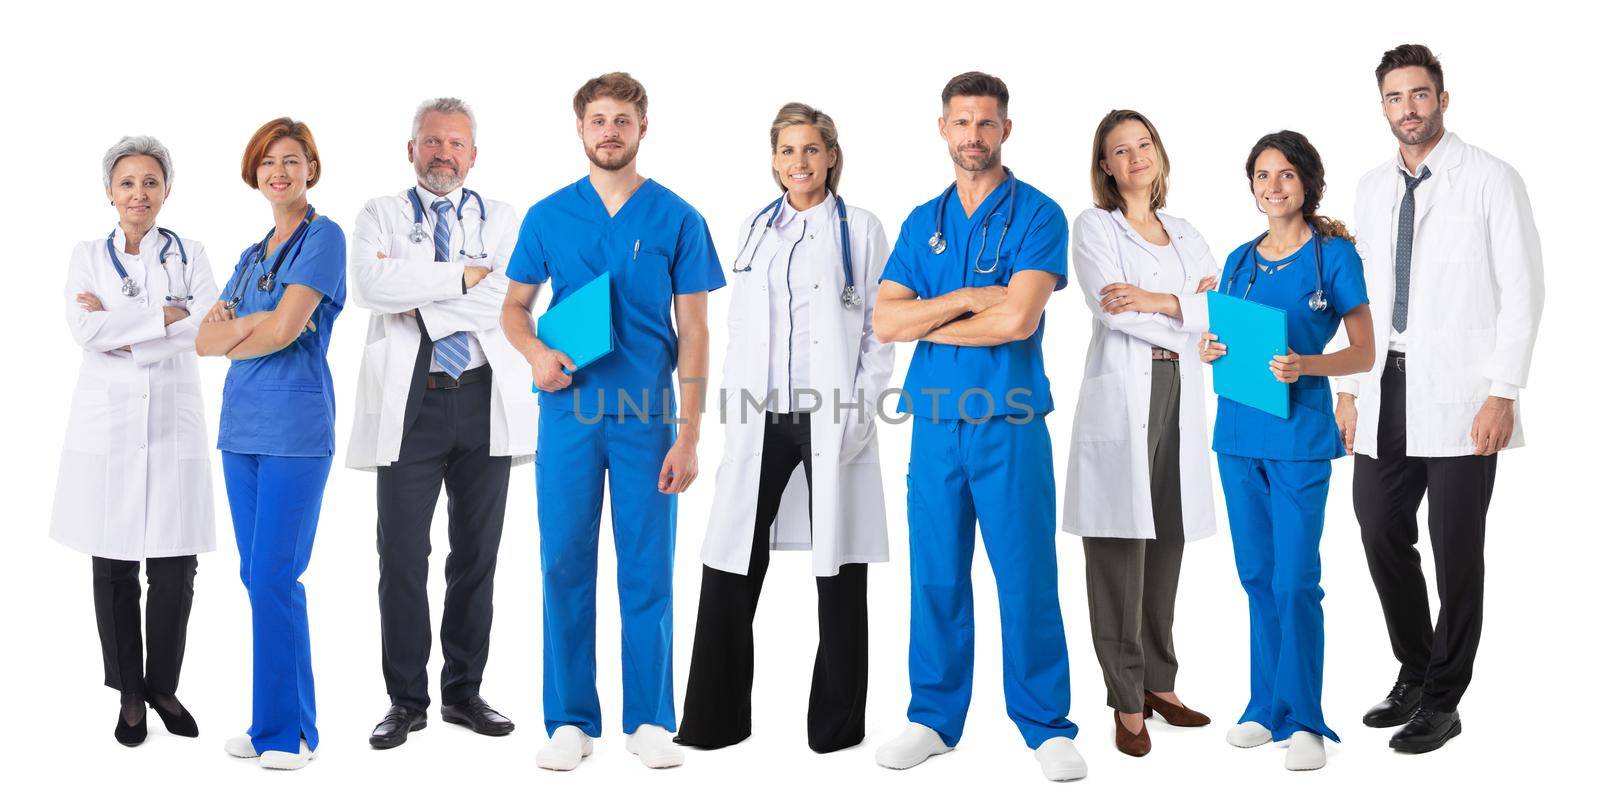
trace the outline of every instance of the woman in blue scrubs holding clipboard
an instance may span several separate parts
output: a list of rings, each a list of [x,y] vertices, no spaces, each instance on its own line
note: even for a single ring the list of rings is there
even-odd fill
[[[1219,396],[1213,446],[1217,453],[1238,570],[1249,601],[1251,641],[1251,692],[1248,707],[1226,738],[1231,745],[1246,748],[1288,739],[1287,769],[1308,770],[1325,766],[1324,738],[1339,739],[1324,721],[1321,705],[1323,646],[1319,549],[1332,460],[1345,454],[1333,417],[1328,378],[1368,371],[1374,358],[1372,325],[1361,260],[1343,223],[1315,214],[1325,189],[1323,164],[1305,136],[1286,130],[1260,139],[1245,164],[1257,205],[1268,216],[1269,231],[1236,249],[1224,263],[1221,293],[1285,310],[1289,353],[1260,366],[1289,387],[1289,412],[1285,418]],[[1201,339],[1201,359],[1208,364],[1226,357],[1226,345],[1209,331]],[[1322,353],[1344,322],[1348,346],[1332,353]]]

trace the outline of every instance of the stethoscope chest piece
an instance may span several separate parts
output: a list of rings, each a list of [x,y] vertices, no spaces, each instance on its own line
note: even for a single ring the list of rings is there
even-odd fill
[[[269,275],[262,275],[257,282],[257,289],[261,292],[270,292],[274,289],[275,283],[274,279]]]
[[[1315,312],[1322,312],[1328,307],[1328,303],[1322,290],[1318,289],[1313,294],[1308,304],[1310,309]]]
[[[845,307],[850,308],[860,307],[861,301],[858,291],[853,283],[845,287],[841,293],[841,301]]]
[[[422,222],[415,222],[412,228],[409,237],[410,241],[414,244],[422,244],[427,238]]]
[[[131,277],[123,277],[120,289],[122,295],[129,298],[137,297],[140,292],[140,288],[137,282]]]
[[[943,253],[946,249],[946,241],[942,234],[942,231],[937,231],[928,239],[928,245],[934,255],[938,255]]]

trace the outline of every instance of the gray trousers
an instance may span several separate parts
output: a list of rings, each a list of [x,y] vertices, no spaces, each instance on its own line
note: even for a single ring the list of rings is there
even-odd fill
[[[1144,691],[1173,691],[1178,667],[1172,635],[1175,601],[1185,540],[1181,502],[1178,419],[1181,381],[1178,361],[1152,360],[1150,409],[1147,430],[1147,450],[1156,538],[1083,537],[1092,638],[1107,688],[1107,704],[1120,712],[1135,713],[1144,710]]]

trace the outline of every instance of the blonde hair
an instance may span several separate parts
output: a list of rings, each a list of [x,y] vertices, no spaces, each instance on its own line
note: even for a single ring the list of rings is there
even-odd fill
[[[1159,133],[1149,119],[1139,112],[1130,110],[1113,110],[1104,116],[1095,132],[1090,169],[1092,195],[1095,206],[1106,211],[1120,210],[1126,212],[1126,204],[1114,177],[1101,168],[1100,162],[1106,159],[1105,140],[1115,127],[1126,121],[1137,121],[1145,126],[1159,157],[1159,169],[1150,188],[1149,206],[1152,212],[1163,208],[1166,200],[1170,163]]]
[[[828,168],[825,182],[827,189],[837,195],[844,164],[844,155],[839,144],[837,128],[832,118],[822,111],[803,103],[791,102],[781,107],[773,121],[770,130],[770,141],[773,154],[777,152],[779,134],[784,129],[800,125],[808,125],[817,129],[827,150],[835,155],[834,165]],[[778,170],[774,168],[771,174],[781,189],[786,190]]]

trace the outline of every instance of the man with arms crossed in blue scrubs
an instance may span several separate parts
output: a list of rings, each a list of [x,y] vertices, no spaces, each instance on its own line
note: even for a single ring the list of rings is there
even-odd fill
[[[973,71],[953,78],[943,90],[939,127],[955,167],[956,183],[907,217],[884,272],[873,327],[882,341],[917,341],[899,408],[914,417],[908,485],[912,602],[909,670],[912,694],[906,731],[877,750],[879,764],[903,770],[952,749],[961,736],[971,695],[974,645],[971,575],[975,523],[980,525],[999,594],[1005,695],[1009,714],[1051,781],[1085,777],[1087,770],[1072,741],[1078,728],[1066,718],[1070,703],[1068,660],[1057,589],[1053,458],[1044,416],[1053,407],[1042,356],[1043,312],[1051,293],[1066,286],[1067,224],[1060,206],[1002,166],[1001,146],[1011,133],[1007,88],[999,78]]]
[[[634,158],[647,128],[645,89],[627,73],[608,73],[585,83],[573,98],[578,130],[591,165],[589,175],[538,202],[525,216],[506,275],[511,281],[501,321],[507,336],[530,364],[540,393],[536,479],[544,601],[544,707],[549,743],[538,752],[537,765],[554,771],[575,769],[600,734],[601,711],[595,684],[595,620],[596,562],[604,484],[609,476],[622,625],[623,728],[629,749],[651,768],[677,766],[684,760],[670,733],[676,730],[672,676],[672,588],[676,496],[697,476],[696,451],[709,357],[707,294],[725,283],[704,219],[684,200],[638,173]],[[554,306],[604,272],[610,274],[614,351],[578,370],[568,356],[540,342],[529,314],[541,283],[552,281]],[[678,367],[685,417],[676,431],[672,373]]]

